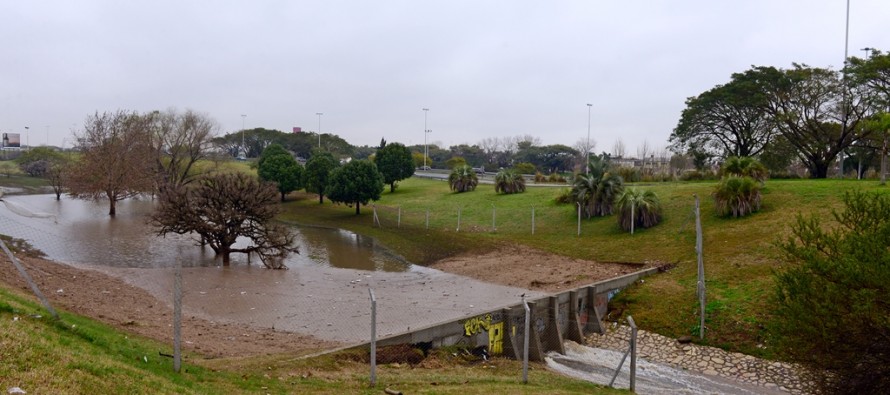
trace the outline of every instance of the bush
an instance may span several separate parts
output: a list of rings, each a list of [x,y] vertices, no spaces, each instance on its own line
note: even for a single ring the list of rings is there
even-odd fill
[[[520,174],[535,174],[536,172],[536,168],[534,164],[526,162],[522,162],[515,165],[514,168],[515,171]]]
[[[548,182],[553,183],[566,183],[566,180],[561,174],[557,173],[551,173],[548,177]]]
[[[535,183],[542,183],[547,181],[547,178],[539,171],[535,173],[535,177],[534,179]]]
[[[890,284],[890,196],[885,194],[854,192],[844,195],[845,211],[832,213],[837,223],[830,231],[824,229],[819,218],[815,216],[808,219],[798,216],[797,223],[792,228],[792,236],[779,244],[791,266],[776,275],[776,293],[773,299],[777,317],[772,328],[780,349],[793,360],[813,370],[813,377],[820,393],[890,393]]]
[[[761,206],[761,199],[760,186],[757,181],[750,177],[740,177],[732,175],[722,179],[716,188],[713,194],[715,201],[718,214],[722,216],[743,217],[759,210]]]
[[[680,176],[680,180],[685,181],[693,181],[710,180],[715,179],[715,175],[712,172],[708,171],[703,172],[698,170],[694,170],[685,172]]]
[[[655,226],[660,222],[662,210],[658,196],[652,190],[641,191],[634,188],[630,188],[623,191],[618,197],[616,203],[618,214],[618,221],[620,228],[626,231],[631,231],[635,228],[647,228]]]
[[[495,192],[500,193],[509,194],[525,192],[526,188],[524,176],[512,170],[500,170],[495,176]]]
[[[617,169],[618,175],[622,177],[625,182],[640,182],[642,179],[642,175],[640,169],[634,167],[630,167],[622,166]]]
[[[567,204],[574,203],[575,199],[571,189],[567,188],[562,188],[554,199],[557,204]]]

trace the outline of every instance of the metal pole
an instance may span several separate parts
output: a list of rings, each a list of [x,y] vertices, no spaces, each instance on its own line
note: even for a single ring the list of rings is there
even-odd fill
[[[369,292],[371,301],[371,330],[370,353],[370,360],[371,364],[370,371],[370,383],[372,387],[376,386],[376,300],[373,289],[369,288]]]
[[[34,282],[25,269],[18,260],[8,248],[1,238],[0,240],[0,246],[13,264],[28,284],[32,291],[51,315],[57,320],[59,319],[58,313],[54,309],[46,298]]]
[[[427,162],[428,150],[427,139],[427,135],[430,131],[427,127],[427,117],[429,109],[427,108],[421,108],[424,112],[424,155],[423,170],[426,170]]]
[[[631,392],[635,392],[636,361],[637,357],[637,334],[638,330],[636,325],[634,321],[631,316],[627,317],[631,330],[630,353],[631,354],[630,367],[629,388]]]
[[[497,229],[496,224],[496,208],[494,204],[492,204],[492,224],[493,232],[496,232]]]
[[[181,320],[182,290],[182,265],[181,258],[177,256],[174,274],[174,343],[174,350],[173,366],[174,372],[179,373],[181,368]]]
[[[848,111],[848,95],[847,76],[848,58],[849,25],[850,5],[850,0],[847,0],[846,5],[845,41],[843,68],[842,73],[843,71],[843,105],[841,146],[843,146],[847,131]],[[840,161],[839,165],[840,173],[840,178],[844,179],[843,148],[840,151]]]
[[[318,117],[318,148],[321,148],[321,116],[324,114],[320,112],[315,113]]]
[[[397,228],[400,228],[401,218],[401,206],[398,206],[397,224]]]
[[[523,383],[528,383],[528,371],[529,349],[529,342],[530,320],[530,309],[523,293],[522,298],[522,303],[524,307],[525,312],[524,323],[524,328],[523,332],[524,336],[523,347]]]
[[[585,148],[586,149],[585,158],[586,161],[585,166],[586,170],[586,174],[589,175],[589,170],[590,170],[589,166],[590,150],[590,132],[591,112],[592,104],[588,104],[588,121],[587,136],[587,140]]]
[[[244,152],[244,156],[246,159],[247,150],[245,144],[245,136],[244,138],[245,128],[246,114],[241,114],[242,120],[242,126],[241,133],[242,141],[241,148]]]
[[[429,227],[429,210],[427,207],[426,211],[426,215],[425,222],[426,229],[430,228]]]
[[[632,201],[631,204],[631,232],[632,236],[634,234],[635,216],[635,202]]]
[[[705,320],[705,285],[703,261],[703,249],[702,230],[700,216],[700,204],[698,196],[695,194],[695,208],[696,230],[696,246],[695,248],[697,256],[698,275],[697,288],[697,293],[700,303],[700,337],[702,340],[704,336]]]
[[[579,203],[577,203],[578,209],[578,213],[577,232],[577,236],[580,236],[581,234],[581,204]]]
[[[534,235],[535,231],[535,208],[536,207],[532,206],[532,222],[531,220],[532,228],[532,235]]]
[[[457,227],[455,230],[459,232],[460,228],[461,216],[461,207],[458,207]]]

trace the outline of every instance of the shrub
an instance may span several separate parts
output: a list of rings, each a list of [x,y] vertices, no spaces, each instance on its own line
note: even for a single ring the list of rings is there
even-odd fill
[[[760,186],[752,177],[740,177],[733,175],[723,178],[716,188],[713,194],[715,201],[718,214],[722,216],[743,217],[759,210],[761,206],[761,199]]]
[[[451,190],[460,193],[474,190],[478,184],[478,179],[474,170],[469,165],[463,165],[452,170],[451,174],[449,176],[449,185]]]
[[[623,191],[618,197],[616,201],[616,205],[618,212],[618,222],[621,229],[632,232],[634,228],[648,228],[657,225],[661,219],[661,206],[658,196],[652,190],[641,191],[634,188],[630,188]]]
[[[535,174],[536,172],[536,168],[534,164],[526,162],[522,162],[515,165],[514,168],[515,171],[520,174]]]
[[[845,211],[832,213],[836,222],[829,231],[824,229],[819,218],[814,216],[808,219],[799,216],[790,236],[779,244],[790,266],[776,275],[776,291],[773,301],[778,319],[774,320],[772,332],[776,334],[779,349],[793,360],[817,373],[812,375],[818,388],[814,393],[887,393],[890,388],[890,296],[890,205],[890,196],[879,193],[852,192],[844,195]]]
[[[617,169],[618,175],[620,175],[624,181],[629,182],[640,182],[642,179],[642,175],[640,169],[634,167],[622,166]]]
[[[568,204],[574,202],[574,196],[571,189],[567,188],[562,188],[554,199],[557,204]]]
[[[733,175],[741,177],[751,177],[762,185],[768,176],[768,171],[765,166],[758,161],[750,157],[728,157],[721,167],[720,172],[721,176]]]
[[[535,183],[539,183],[546,182],[547,180],[547,178],[539,171],[535,173],[535,177],[534,179]]]
[[[496,193],[500,193],[509,194],[525,192],[526,189],[525,180],[523,176],[517,172],[512,170],[500,170],[495,176],[495,189]]]
[[[548,182],[553,183],[566,183],[566,180],[561,174],[557,173],[551,173],[548,177]]]

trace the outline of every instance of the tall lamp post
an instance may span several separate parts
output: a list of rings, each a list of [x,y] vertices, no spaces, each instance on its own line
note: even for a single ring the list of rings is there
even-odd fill
[[[587,141],[585,147],[586,152],[585,159],[586,159],[585,168],[587,169],[586,174],[589,175],[590,147],[590,132],[591,116],[591,112],[592,104],[588,103],[587,105],[588,109],[588,118],[587,137]]]
[[[842,128],[841,142],[843,147],[843,142],[846,137],[847,132],[848,112],[848,93],[847,70],[849,63],[848,49],[849,33],[850,0],[847,0],[846,5],[845,39],[845,41],[843,68],[843,93],[842,91],[843,101]],[[844,153],[843,148],[840,150],[840,156],[839,167],[840,173],[839,178],[844,179]]]
[[[247,150],[245,146],[245,139],[244,135],[245,129],[246,114],[241,114],[242,120],[242,130],[241,128],[242,142],[241,149],[242,149],[244,153],[244,157],[246,158]]]
[[[421,108],[424,112],[424,155],[423,170],[427,170],[427,158],[428,154],[427,135],[432,131],[427,128],[427,117],[429,109],[427,108]]]
[[[321,134],[321,116],[324,114],[320,112],[315,113],[318,117],[318,148],[321,148],[321,144],[320,140]]]
[[[26,126],[23,128],[25,129],[26,139],[26,144],[29,145],[29,149],[30,148],[29,141],[29,128],[30,127]],[[20,150],[21,148],[21,141],[20,143]]]

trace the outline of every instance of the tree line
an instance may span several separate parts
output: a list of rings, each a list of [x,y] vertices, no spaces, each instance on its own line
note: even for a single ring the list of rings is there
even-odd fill
[[[732,74],[730,81],[688,99],[679,121],[669,139],[673,150],[697,158],[757,157],[772,171],[782,171],[796,159],[807,168],[810,178],[825,178],[833,164],[840,156],[842,168],[855,168],[861,177],[878,153],[883,165],[887,150],[890,103],[890,55],[874,50],[870,57],[863,59],[852,57],[841,71],[798,64],[786,69],[769,66],[755,66],[743,72]],[[882,166],[882,178],[886,169]]]

